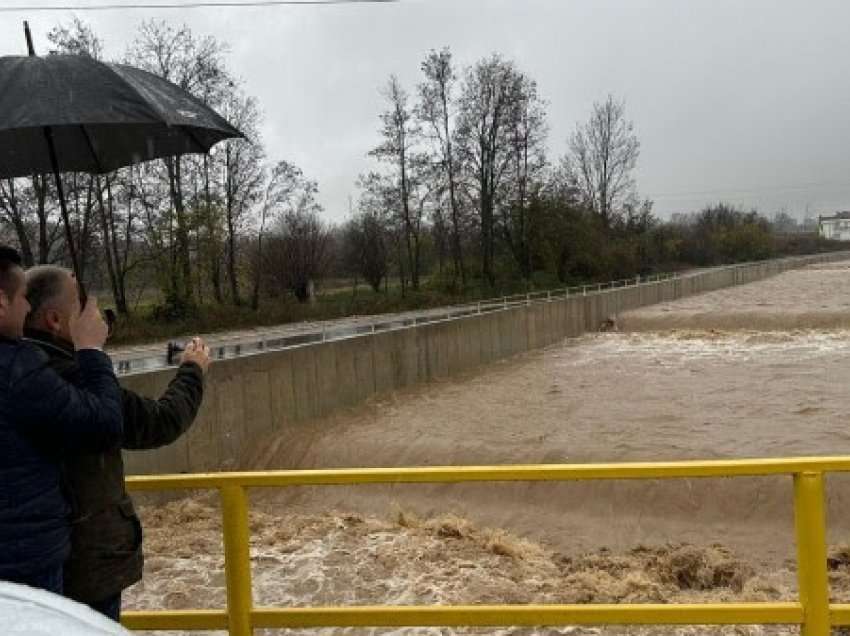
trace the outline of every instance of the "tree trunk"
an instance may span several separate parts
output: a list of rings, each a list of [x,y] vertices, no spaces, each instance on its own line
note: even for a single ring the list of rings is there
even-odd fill
[[[114,202],[111,187],[111,178],[107,175],[105,179],[107,192],[107,209],[109,228],[111,233],[112,253],[116,273],[115,290],[116,292],[115,297],[116,309],[121,315],[129,315],[129,310],[127,302],[126,285],[126,278],[125,271],[128,254],[126,254],[123,262],[118,251],[118,235],[117,237],[114,209]],[[132,198],[128,202],[128,224],[131,217],[131,212]],[[129,252],[129,239],[130,227],[128,227],[128,234],[127,249]],[[107,253],[107,259],[110,257]]]
[[[88,176],[88,186],[86,190],[86,200],[78,242],[79,250],[79,266],[80,270],[79,275],[81,279],[85,280],[86,265],[89,259],[90,247],[90,224],[93,213],[94,205],[94,193],[95,181],[94,177]],[[96,196],[102,198],[102,194],[99,190]]]
[[[262,247],[262,242],[265,220],[265,214],[264,212],[260,230],[258,236],[257,252],[256,261],[254,283],[252,293],[251,307],[255,311],[257,311],[259,307],[259,300],[263,260]]]
[[[446,142],[446,163],[448,175],[453,234],[452,243],[455,271],[461,275],[462,287],[466,288],[466,276],[461,245],[459,213],[456,191],[454,168],[453,150],[451,140],[448,112],[448,99],[444,86],[441,92],[443,110],[443,125]]]
[[[399,266],[399,279],[400,279],[402,298],[406,297],[406,275],[404,265],[404,254],[401,242],[397,241],[397,246]]]
[[[262,233],[258,238],[256,269],[252,293],[251,306],[252,310],[257,311],[259,307],[259,301],[261,277],[262,265]]]
[[[402,209],[404,218],[405,238],[412,289],[419,290],[419,274],[417,264],[415,260],[413,243],[414,239],[410,213],[409,192],[407,175],[406,154],[404,147],[404,137],[402,137],[401,149],[399,155],[399,159],[401,178],[401,187]]]
[[[172,301],[182,298],[183,294],[179,264],[179,248],[175,239],[175,229],[174,218],[177,213],[177,207],[183,203],[178,201],[179,196],[175,182],[175,165],[173,156],[165,159],[167,169],[169,184],[169,194],[171,201],[169,209],[168,227],[169,235],[168,243],[170,260],[169,265],[169,283],[170,289],[168,293]]]
[[[225,195],[226,199],[225,204],[226,218],[228,233],[228,251],[227,268],[231,291],[231,298],[234,305],[241,306],[242,302],[239,292],[239,288],[236,267],[236,235],[233,205],[233,195],[231,179],[231,153],[229,145],[225,147],[225,168],[226,172]]]
[[[228,247],[227,270],[230,283],[232,303],[238,307],[242,304],[239,289],[236,267],[236,241],[234,221],[230,201],[228,201],[227,206]]]
[[[119,304],[119,294],[118,290],[116,269],[113,257],[113,248],[112,250],[113,239],[111,236],[99,175],[96,179],[96,190],[97,196],[99,217],[103,241],[104,253],[110,285],[112,290],[113,298],[117,308]]]
[[[181,159],[179,155],[166,160],[172,202],[176,220],[176,236],[174,257],[172,262],[175,270],[172,274],[172,279],[174,286],[175,299],[187,303],[191,302],[192,293],[191,284],[191,268],[189,238],[182,192]]]
[[[482,229],[482,275],[492,288],[495,284],[495,279],[493,259],[493,205],[490,193],[486,186],[482,188],[480,205]]]
[[[204,192],[206,212],[207,235],[209,254],[210,280],[213,290],[214,299],[219,304],[223,304],[223,296],[221,282],[221,267],[218,243],[215,234],[215,225],[212,215],[212,207],[210,181],[209,156],[205,154],[203,159],[204,181]]]
[[[262,210],[260,229],[259,227],[257,250],[254,284],[252,295],[251,307],[256,312],[259,307],[259,301],[261,278],[263,263],[262,242],[267,216],[267,208],[265,203]]]
[[[191,264],[190,257],[189,230],[187,224],[186,214],[183,200],[182,189],[182,167],[181,157],[177,155],[175,165],[175,191],[177,196],[176,200],[177,204],[176,209],[178,250],[178,257],[181,269],[184,296],[186,301],[190,301],[192,297]]]
[[[49,261],[50,241],[48,227],[48,221],[46,208],[47,186],[46,177],[41,177],[33,177],[33,184],[37,207],[36,209],[39,227],[39,234],[38,239],[39,247],[38,264],[47,264]]]

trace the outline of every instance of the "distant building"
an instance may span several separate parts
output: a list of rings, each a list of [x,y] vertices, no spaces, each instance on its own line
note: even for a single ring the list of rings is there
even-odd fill
[[[827,239],[842,241],[850,241],[850,211],[839,212],[832,216],[823,216],[819,217],[819,235]]]

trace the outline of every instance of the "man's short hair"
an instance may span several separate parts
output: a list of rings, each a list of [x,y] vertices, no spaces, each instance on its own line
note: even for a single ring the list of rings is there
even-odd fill
[[[13,275],[14,270],[21,267],[22,260],[18,251],[11,247],[4,245],[0,245],[0,289],[10,298],[17,292],[20,281],[19,277]]]
[[[50,308],[54,301],[58,300],[64,292],[66,282],[70,270],[54,265],[40,265],[27,270],[27,299],[31,307],[25,323],[28,328],[40,320],[43,309]]]

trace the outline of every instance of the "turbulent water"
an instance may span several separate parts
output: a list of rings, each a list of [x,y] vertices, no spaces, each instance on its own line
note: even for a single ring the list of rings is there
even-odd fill
[[[850,271],[842,264],[790,272],[770,280],[645,309],[618,317],[619,332],[588,335],[448,381],[400,392],[262,441],[244,460],[247,468],[284,468],[574,462],[850,454],[850,318]],[[794,592],[794,551],[790,477],[558,484],[483,484],[306,488],[255,494],[252,551],[257,605],[390,604],[574,602],[639,602],[792,599]],[[181,608],[223,605],[224,596],[218,515],[213,499],[200,498],[143,508],[149,553],[145,581],[128,592],[128,606]],[[850,599],[850,575],[840,546],[850,538],[850,501],[846,478],[829,479],[829,518],[835,598]],[[755,628],[489,629],[479,633],[518,634],[661,633],[789,633],[786,628]],[[283,633],[455,634],[479,631],[455,629],[355,630],[295,630]]]

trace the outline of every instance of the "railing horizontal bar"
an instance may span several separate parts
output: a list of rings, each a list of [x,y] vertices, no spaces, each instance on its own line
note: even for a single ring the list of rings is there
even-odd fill
[[[252,626],[256,628],[361,627],[494,626],[583,625],[607,624],[618,625],[671,625],[694,624],[718,625],[739,624],[801,624],[803,620],[802,606],[798,603],[730,603],[726,604],[636,604],[554,605],[394,606],[367,606],[288,608],[256,608],[251,612]],[[223,611],[207,610],[183,610],[179,611],[129,611],[121,613],[124,627],[135,630],[208,629],[227,629],[227,616]],[[850,606],[837,606],[840,617],[850,610]]]
[[[245,487],[272,487],[314,485],[334,485],[378,483],[448,483],[498,481],[564,481],[616,479],[654,479],[762,476],[811,472],[850,472],[850,457],[809,457],[788,459],[760,459],[606,464],[554,464],[532,465],[390,468],[371,468],[209,473],[142,476],[127,477],[127,487],[133,491],[172,489],[217,488],[227,485],[239,485]]]
[[[795,603],[755,603],[751,604],[685,604],[608,605],[446,606],[323,607],[313,608],[255,609],[251,616],[253,625],[260,628],[291,627],[351,627],[502,626],[574,625],[613,624],[623,625],[648,624],[801,624],[803,619],[802,605]]]
[[[223,610],[160,610],[154,611],[122,611],[122,622],[129,630],[168,630],[173,629],[196,630],[227,629],[227,616]],[[750,604],[697,606],[701,609],[728,608],[735,610],[746,608],[746,617],[755,618],[759,612],[769,613],[770,617],[757,616],[759,624],[781,624],[783,620],[790,624],[798,624],[802,622],[800,605],[795,603],[777,603],[773,604]],[[268,609],[255,609],[252,614],[255,627],[309,626],[306,623],[295,625],[295,613],[300,621],[305,612],[327,612],[330,608],[295,608],[282,610]],[[588,624],[585,619],[596,607],[629,608],[625,605],[606,606],[595,605],[567,608],[571,606],[541,606],[546,612],[547,620],[552,620],[552,612],[563,611],[580,612],[585,616],[580,618],[575,613],[569,620],[569,624]],[[850,604],[831,604],[830,609],[831,625],[836,626],[850,626]],[[373,610],[394,611],[387,607],[367,608],[350,608],[337,608],[332,611]],[[682,605],[664,605],[659,607],[666,612],[674,612]],[[485,606],[472,606],[477,611],[481,612],[494,608]],[[341,623],[329,625],[310,622],[310,626],[345,626]],[[443,606],[435,609],[445,610],[462,609]],[[651,610],[653,606],[641,605],[640,610]],[[285,615],[285,626],[281,621],[278,614]],[[405,607],[404,612],[422,608]],[[668,618],[664,618],[668,625],[672,623]],[[599,615],[593,620],[603,620]],[[700,624],[721,624],[708,622]],[[513,624],[532,624],[514,622]],[[684,620],[676,624],[685,624]],[[350,626],[355,623],[345,623]]]
[[[226,630],[228,626],[228,617],[225,610],[159,610],[155,611],[121,611],[121,622],[127,628],[133,630]]]
[[[850,625],[850,604],[830,604],[830,622],[832,626],[846,626]]]

